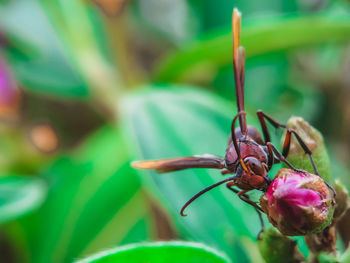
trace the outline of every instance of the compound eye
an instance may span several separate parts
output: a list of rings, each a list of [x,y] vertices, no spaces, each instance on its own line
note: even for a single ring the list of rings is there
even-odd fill
[[[249,157],[245,160],[247,160],[247,163],[252,171],[257,175],[259,175],[264,176],[265,172],[265,170],[263,165],[258,159],[251,157]]]

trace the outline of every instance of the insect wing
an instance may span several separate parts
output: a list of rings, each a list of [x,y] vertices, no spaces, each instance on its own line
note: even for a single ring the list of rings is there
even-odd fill
[[[159,173],[163,173],[175,171],[192,168],[209,168],[220,169],[224,168],[224,160],[225,159],[210,155],[208,156],[201,156],[183,157],[167,159],[156,160],[144,161],[136,161],[131,164],[133,168],[144,169],[155,169]]]

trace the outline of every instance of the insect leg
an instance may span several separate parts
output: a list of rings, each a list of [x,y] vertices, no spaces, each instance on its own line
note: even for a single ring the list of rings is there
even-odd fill
[[[258,215],[262,230],[261,231],[265,228],[262,216],[261,208],[259,206],[259,209],[254,206],[254,208]],[[234,182],[230,182],[226,184],[227,188],[235,193],[239,195],[239,193],[240,191],[232,187],[236,184]],[[245,194],[243,194],[241,198],[240,196],[240,199],[250,204],[251,200],[250,199],[249,195]],[[248,202],[245,200],[249,200],[250,202]],[[245,199],[242,199],[243,198]]]
[[[262,212],[264,211],[254,202],[248,198],[245,197],[246,192],[250,191],[248,190],[242,190],[244,191],[240,191],[238,194],[238,197],[242,200],[253,206],[254,208]]]
[[[233,173],[229,170],[225,169],[226,170],[222,170],[221,173],[222,175],[231,174]]]
[[[299,144],[307,155],[308,155],[311,163],[315,172],[315,174],[319,176],[319,173],[312,157],[312,153],[311,151],[302,139],[295,130],[291,129],[287,129],[287,131],[285,139],[283,146],[283,150],[282,153],[284,157],[287,157],[289,153],[291,141],[291,135],[294,134],[294,135],[297,140]]]
[[[272,170],[271,169],[273,165],[275,160],[273,159],[275,159],[273,153],[272,149],[270,148],[272,147],[267,147],[268,151],[268,161],[267,166],[268,164],[268,170]]]
[[[267,123],[266,125],[265,119],[267,120],[277,129],[283,127],[281,128],[286,128],[286,125],[282,124],[278,122],[268,115],[261,110],[258,110],[257,113],[258,118],[261,126],[265,141],[265,143],[269,142],[271,141],[270,134],[268,130]]]
[[[297,140],[299,144],[307,155],[308,155],[311,163],[314,170],[315,174],[321,177],[318,171],[314,161],[312,157],[312,153],[311,151],[306,144],[295,130],[291,129],[287,129],[286,137],[284,142],[282,154],[285,157],[287,157],[290,149],[291,139],[291,135],[294,134],[294,135]],[[325,183],[332,192],[333,192],[334,196],[336,195],[335,190],[325,181],[324,180]]]
[[[310,149],[307,146],[302,139],[295,130],[291,129],[288,129],[287,132],[283,147],[282,155],[286,158],[288,156],[291,140],[291,135],[294,134],[300,145],[303,149],[306,154],[308,154],[309,158],[314,170],[316,175],[319,175],[319,173],[312,157],[312,153]],[[266,124],[265,119],[269,121],[276,129],[281,128],[281,127],[286,128],[286,125],[279,123],[271,117],[262,111],[258,109],[257,113],[262,129],[266,143],[270,141],[270,137],[268,129]]]
[[[281,154],[277,149],[271,142],[267,142],[266,145],[269,149],[270,148],[279,160],[287,164],[290,168],[296,172],[300,173],[304,173],[303,171],[295,168],[292,164],[288,162],[284,155]]]
[[[236,193],[237,193],[239,198],[245,202],[251,205],[256,209],[262,212],[264,211],[256,204],[256,203],[251,200],[247,194],[246,193],[250,190],[246,190],[238,191],[236,189],[232,188],[235,184],[235,182],[230,182],[226,184],[227,188]]]

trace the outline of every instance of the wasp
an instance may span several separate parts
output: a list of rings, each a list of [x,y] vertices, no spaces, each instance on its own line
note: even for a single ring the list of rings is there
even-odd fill
[[[237,107],[238,111],[232,122],[230,135],[224,158],[212,155],[193,156],[168,159],[132,162],[132,167],[140,169],[154,169],[159,173],[163,173],[181,170],[191,168],[203,168],[220,169],[223,175],[229,174],[233,175],[202,190],[185,203],[180,212],[181,216],[185,216],[184,211],[189,204],[202,195],[212,189],[225,183],[228,189],[238,194],[238,197],[242,200],[253,206],[258,212],[261,220],[262,209],[258,204],[252,201],[247,193],[252,190],[259,190],[265,193],[272,182],[268,174],[274,164],[284,162],[290,169],[303,174],[303,170],[296,169],[287,159],[291,143],[291,139],[293,134],[307,156],[308,155],[316,175],[320,175],[319,174],[312,156],[312,152],[296,131],[292,129],[287,129],[286,125],[279,123],[271,117],[260,110],[257,111],[257,117],[261,127],[263,138],[256,128],[247,124],[244,106],[245,52],[244,47],[240,46],[241,14],[235,7],[232,17],[233,53],[233,70],[235,82],[235,91]],[[277,129],[281,128],[286,129],[286,133],[282,153],[272,144],[267,122]],[[238,187],[240,191],[233,187]],[[240,124],[237,126],[237,120]]]

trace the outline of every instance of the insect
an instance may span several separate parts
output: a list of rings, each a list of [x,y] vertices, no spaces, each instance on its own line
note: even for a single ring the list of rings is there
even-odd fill
[[[290,147],[292,135],[294,135],[297,141],[308,156],[310,160],[316,175],[319,175],[318,171],[312,157],[312,153],[302,139],[295,130],[291,129],[286,130],[286,136],[284,141],[282,153],[272,144],[269,131],[267,125],[267,121],[275,128],[286,128],[286,125],[279,123],[261,110],[257,110],[257,116],[262,130],[263,138],[255,127],[247,125],[246,114],[244,107],[244,88],[245,66],[245,49],[239,45],[241,24],[241,13],[235,8],[232,15],[233,49],[233,70],[235,82],[235,90],[238,113],[233,119],[228,144],[224,158],[210,155],[183,157],[168,159],[145,161],[137,161],[132,163],[133,168],[146,169],[155,169],[158,173],[163,173],[181,170],[191,168],[201,168],[222,169],[221,174],[233,174],[233,175],[206,188],[201,191],[188,200],[182,208],[180,214],[185,217],[184,211],[188,205],[200,196],[212,189],[218,186],[226,183],[227,188],[236,193],[240,199],[253,206],[258,212],[261,220],[261,207],[256,203],[252,201],[247,193],[252,190],[258,190],[266,192],[271,182],[271,180],[268,174],[274,164],[283,162],[296,172],[303,173],[303,171],[297,169],[286,160]],[[236,127],[237,120],[240,124]],[[238,187],[240,191],[233,187]]]

